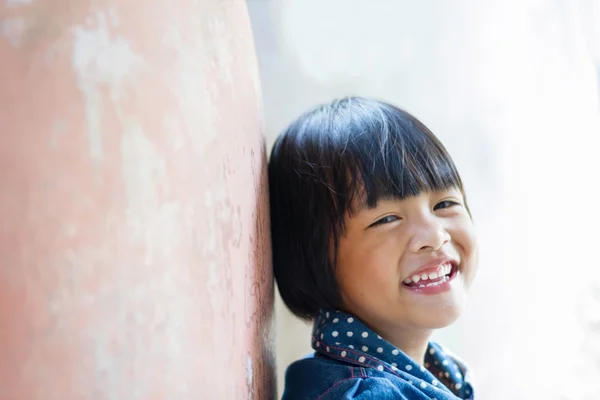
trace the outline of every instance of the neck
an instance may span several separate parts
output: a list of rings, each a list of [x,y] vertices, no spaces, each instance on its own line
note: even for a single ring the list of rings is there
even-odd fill
[[[431,330],[426,330],[406,329],[395,327],[394,328],[381,331],[381,336],[401,350],[414,361],[420,365],[423,365],[428,345],[432,332]]]
[[[424,329],[408,328],[396,325],[391,325],[386,321],[373,321],[363,317],[361,312],[349,311],[347,308],[342,310],[358,317],[362,322],[389,342],[398,348],[419,365],[423,365],[430,337],[433,332],[433,329]]]

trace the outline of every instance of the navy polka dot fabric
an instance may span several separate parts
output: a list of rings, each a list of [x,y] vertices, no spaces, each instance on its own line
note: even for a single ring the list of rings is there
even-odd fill
[[[354,316],[335,310],[322,310],[315,320],[312,335],[312,346],[315,351],[331,358],[361,367],[370,368],[386,374],[392,374],[397,385],[405,385],[410,386],[412,391],[416,388],[423,394],[423,398],[442,400],[474,399],[473,389],[468,372],[464,364],[459,359],[437,343],[430,342],[427,350],[424,366],[419,365],[400,350],[370,329]]]

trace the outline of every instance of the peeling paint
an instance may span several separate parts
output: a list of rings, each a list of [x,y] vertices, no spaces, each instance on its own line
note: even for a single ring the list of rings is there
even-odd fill
[[[1,20],[0,21],[0,36],[4,37],[9,43],[13,48],[17,48],[21,45],[24,32],[25,32],[26,26],[25,20],[22,18],[6,18]]]
[[[113,26],[119,26],[120,24],[120,20],[118,15],[114,7],[110,7],[108,11],[108,15],[111,22]]]
[[[211,22],[211,30],[212,36],[218,40],[218,44],[215,44],[216,50],[216,59],[215,61],[223,74],[225,82],[232,88],[234,88],[234,81],[231,67],[234,59],[231,53],[231,49],[232,45],[231,40],[231,34],[221,19],[213,19]]]
[[[119,36],[111,37],[105,14],[100,11],[96,17],[96,27],[85,26],[75,26],[74,31],[74,46],[72,56],[72,64],[77,76],[78,86],[84,97],[88,141],[90,157],[97,163],[102,161],[103,155],[102,121],[105,105],[105,100],[100,90],[101,87],[106,86],[110,88],[110,100],[116,105],[122,97],[127,80],[132,77],[141,60],[132,50],[130,44],[125,38]]]
[[[125,193],[127,202],[126,211],[127,222],[132,231],[133,237],[145,244],[145,265],[151,264],[154,259],[155,244],[159,238],[164,236],[164,241],[161,248],[168,252],[173,247],[168,245],[176,238],[172,235],[166,235],[171,229],[169,224],[176,224],[178,220],[177,216],[181,208],[178,203],[164,204],[160,203],[158,188],[159,183],[165,179],[165,161],[163,156],[145,135],[141,126],[138,122],[123,120],[124,130],[121,140],[122,174],[126,189]]]
[[[166,114],[163,119],[163,127],[165,132],[168,133],[168,137],[172,140],[170,144],[173,150],[177,151],[181,150],[185,148],[185,142],[183,134],[183,130],[179,119],[176,115],[170,114]]]
[[[205,76],[206,67],[211,61],[211,55],[207,53],[207,45],[201,40],[197,43],[194,50],[190,50],[190,45],[183,40],[180,27],[174,26],[166,31],[161,40],[162,45],[173,50],[175,55],[174,75],[170,77],[173,92],[179,93],[176,99],[179,113],[194,117],[188,117],[185,128],[192,129],[196,133],[196,129],[201,128],[201,133],[192,144],[197,147],[198,153],[203,144],[213,142],[217,137],[218,131],[214,126],[213,121],[220,114],[211,96],[208,82]],[[201,25],[205,23],[199,15],[197,24]]]
[[[23,5],[29,4],[33,3],[33,0],[6,0],[5,3],[7,8],[16,7]]]
[[[252,400],[254,396],[253,383],[253,362],[252,357],[249,353],[247,356],[246,365],[246,376],[249,393],[248,391],[248,400]]]

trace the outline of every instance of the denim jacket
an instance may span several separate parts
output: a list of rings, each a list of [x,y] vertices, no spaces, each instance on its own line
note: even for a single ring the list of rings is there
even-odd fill
[[[464,364],[447,350],[434,342],[430,342],[427,350],[424,366],[420,366],[399,349],[378,335],[352,315],[334,310],[322,310],[315,320],[312,335],[312,346],[315,351],[311,356],[295,362],[287,368],[283,400],[351,400],[372,400],[400,399],[417,400],[434,399],[438,400],[475,399],[469,375]]]

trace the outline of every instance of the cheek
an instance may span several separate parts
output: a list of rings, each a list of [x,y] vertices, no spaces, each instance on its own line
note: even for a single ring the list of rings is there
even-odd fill
[[[336,273],[341,286],[355,279],[361,279],[361,276],[369,266],[371,262],[369,258],[370,252],[364,243],[346,242],[342,242],[339,247]]]
[[[340,248],[338,254],[338,261],[337,276],[341,289],[352,287],[363,287],[375,285],[380,285],[393,282],[393,278],[398,274],[398,262],[402,252],[402,245],[397,239],[388,237],[381,237],[376,240],[359,240],[340,243]]]
[[[452,234],[451,234],[463,260],[465,279],[467,283],[470,283],[473,279],[478,268],[479,258],[478,242],[475,228],[469,220],[469,223],[462,226]]]

